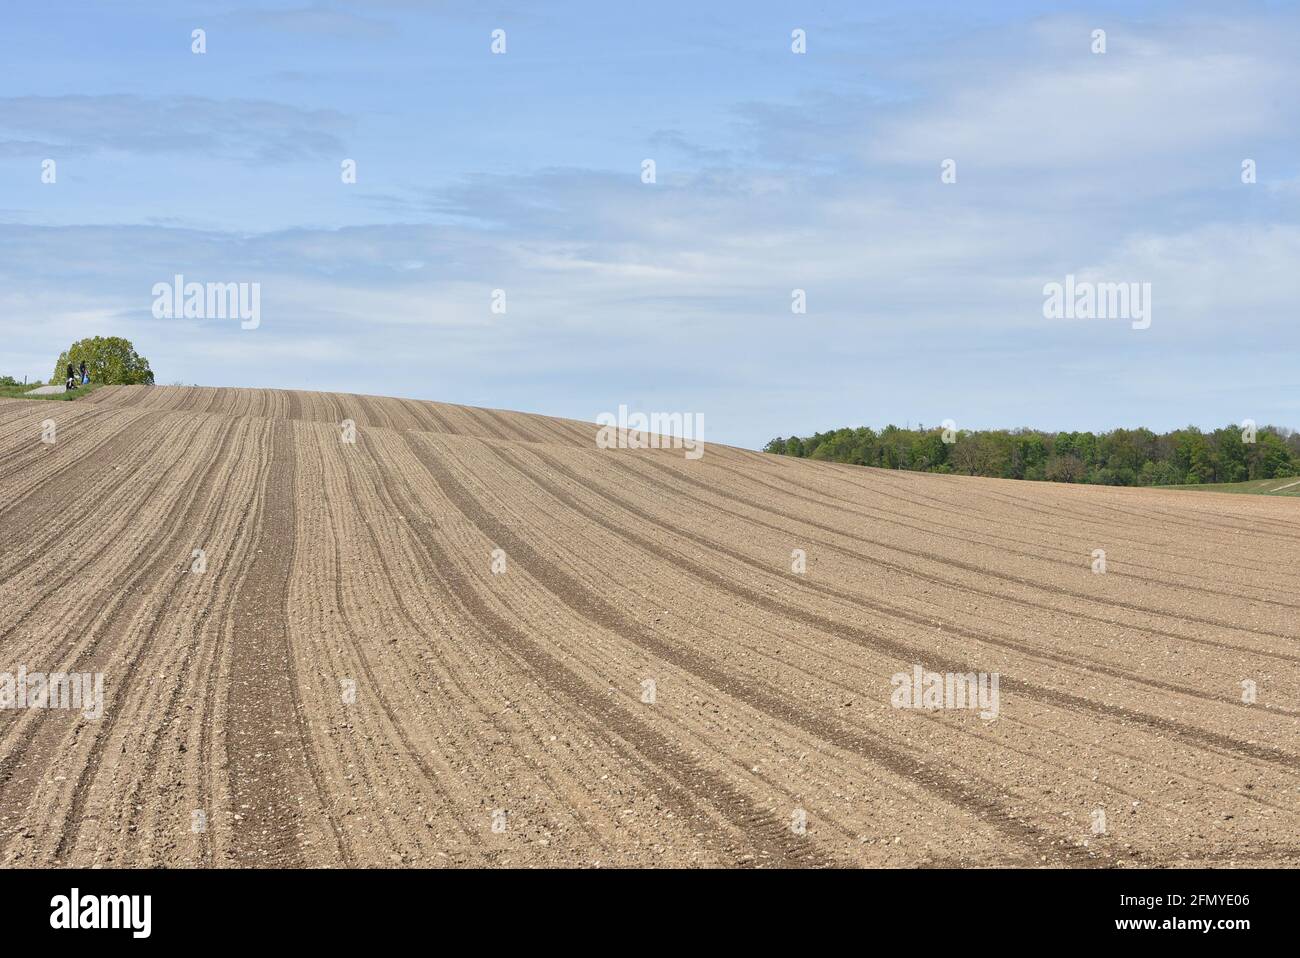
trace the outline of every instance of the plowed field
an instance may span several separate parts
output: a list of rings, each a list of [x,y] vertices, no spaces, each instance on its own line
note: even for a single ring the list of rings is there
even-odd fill
[[[559,866],[1300,865],[1300,515],[1291,499],[1031,483],[893,472],[789,459],[710,444],[698,460],[672,449],[597,449],[595,425],[443,404],[339,394],[207,388],[104,387],[80,402],[0,401],[0,672],[102,674],[103,714],[50,706],[0,708],[0,862],[7,866]],[[969,707],[895,708],[893,675],[926,672],[998,675],[996,718]]]

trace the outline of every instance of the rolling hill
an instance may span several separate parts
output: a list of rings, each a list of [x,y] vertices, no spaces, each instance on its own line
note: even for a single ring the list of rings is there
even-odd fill
[[[778,457],[712,444],[694,461],[678,450],[597,449],[594,424],[438,403],[327,393],[211,388],[105,387],[74,403],[0,400],[0,672],[102,674],[103,712],[30,706],[0,709],[0,861],[9,866],[560,865],[587,866],[1300,865],[1300,514],[1285,497],[1221,496],[902,473]],[[997,674],[997,697],[983,707],[897,708],[898,676]]]

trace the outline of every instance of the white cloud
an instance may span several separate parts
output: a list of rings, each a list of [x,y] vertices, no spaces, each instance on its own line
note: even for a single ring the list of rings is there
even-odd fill
[[[1273,160],[1254,192],[1237,181],[1240,145],[1294,144],[1299,68],[1279,52],[1298,35],[1293,22],[1257,20],[1247,29],[1202,20],[1180,29],[1112,20],[1108,54],[1091,58],[1080,21],[1046,20],[1015,41],[1033,56],[939,55],[914,71],[919,90],[910,102],[809,94],[784,109],[740,109],[746,143],[705,143],[683,153],[706,166],[664,169],[653,188],[628,171],[560,169],[469,175],[454,189],[382,196],[385,219],[403,211],[423,224],[384,222],[346,229],[300,228],[255,234],[146,227],[54,229],[0,225],[0,334],[49,361],[74,337],[122,328],[154,362],[160,379],[389,392],[590,417],[620,401],[706,412],[714,439],[759,444],[776,432],[953,415],[970,424],[1094,427],[1144,420],[1156,428],[1234,416],[1195,387],[1213,369],[1253,384],[1259,421],[1290,403],[1281,358],[1295,347],[1296,178]],[[1153,284],[1152,329],[1052,324],[1041,317],[1042,285],[1068,274]],[[150,286],[178,271],[198,280],[262,282],[263,326],[253,333],[229,324],[156,321],[148,314]],[[939,183],[939,159],[959,159],[958,184]],[[492,288],[506,289],[509,312],[499,317],[487,309]],[[808,315],[789,311],[793,288],[807,290]],[[794,128],[772,130],[803,109],[812,114]],[[1182,384],[1166,410],[1153,404]]]
[[[1106,54],[1092,54],[1088,49],[1089,22],[1070,18],[1040,22],[1034,34],[1042,43],[1027,63],[1016,56],[981,59],[980,68],[958,78],[946,63],[933,100],[885,122],[869,147],[869,157],[888,162],[934,165],[947,156],[976,169],[1005,173],[1038,169],[1066,176],[1107,176],[1116,167],[1167,162],[1161,174],[1177,173],[1176,160],[1186,160],[1187,152],[1239,145],[1243,149],[1287,135],[1300,117],[1300,66],[1292,46],[1279,37],[1279,25],[1262,20],[1244,26],[1240,20],[1198,20],[1176,28],[1112,20]]]

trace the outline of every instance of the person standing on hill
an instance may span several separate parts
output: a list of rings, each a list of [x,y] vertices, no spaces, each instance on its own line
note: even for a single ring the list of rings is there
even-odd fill
[[[76,388],[76,382],[74,368],[70,361],[67,365],[67,384],[66,388],[70,391]]]
[[[80,362],[79,373],[79,380],[82,385],[88,384],[87,366],[84,359]]]

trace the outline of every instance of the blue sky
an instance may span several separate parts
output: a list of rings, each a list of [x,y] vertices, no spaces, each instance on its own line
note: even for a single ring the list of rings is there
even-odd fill
[[[706,439],[756,447],[775,435],[887,422],[1070,429],[1255,422],[1300,427],[1300,57],[1300,14],[1294,4],[829,3],[483,4],[389,0],[260,3],[47,2],[6,4],[0,59],[0,373],[48,377],[59,350],[83,335],[126,335],[150,360],[161,382],[327,389],[487,405],[588,419],[617,408],[704,413]],[[1043,318],[1043,285],[1066,277],[1152,284],[1152,325]],[[178,273],[193,281],[261,283],[260,328],[220,319],[155,319],[151,288]],[[807,54],[790,52],[794,28],[807,31]],[[806,290],[807,313],[791,313],[791,290]],[[191,53],[193,29],[206,30],[207,53]],[[490,52],[492,30],[506,31],[506,54]],[[1106,53],[1090,52],[1092,30],[1106,30]],[[506,290],[506,313],[491,312],[492,289]],[[1241,183],[1241,162],[1255,160],[1257,183]],[[357,183],[342,183],[343,160],[357,161]],[[941,183],[940,163],[952,158],[958,181]],[[56,160],[56,183],[41,182],[43,160]],[[644,159],[656,161],[656,183],[640,181]]]

